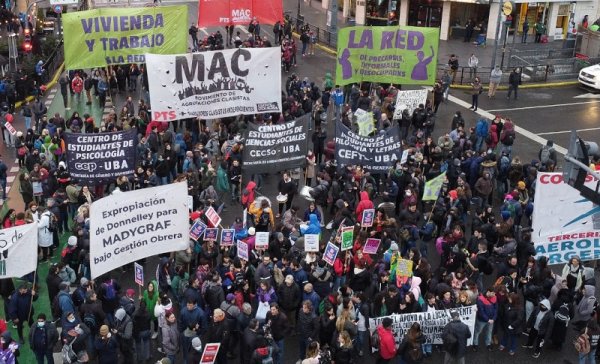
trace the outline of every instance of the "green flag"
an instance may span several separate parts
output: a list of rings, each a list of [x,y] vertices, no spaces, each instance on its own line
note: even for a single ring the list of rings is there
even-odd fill
[[[422,201],[435,201],[438,197],[443,184],[446,178],[446,172],[445,172],[431,180],[426,182],[424,188],[423,196]]]
[[[357,125],[358,125],[358,134],[361,136],[368,136],[375,131],[375,128],[373,120],[373,112],[367,112],[359,108],[355,113]]]

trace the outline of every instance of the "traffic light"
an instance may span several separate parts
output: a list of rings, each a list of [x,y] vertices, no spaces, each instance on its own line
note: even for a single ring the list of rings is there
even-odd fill
[[[598,173],[590,168],[590,156],[600,156],[600,150],[597,143],[591,142],[587,142],[580,138],[574,129],[571,133],[570,142],[568,151],[565,157],[565,164],[563,170],[563,181],[581,192],[581,195],[597,204],[600,204],[600,196],[599,192],[600,182],[600,178],[598,178]],[[599,180],[595,191],[584,185],[589,173],[593,175]]]
[[[33,49],[32,48],[31,40],[25,40],[23,43],[23,51],[28,52],[29,52]]]
[[[32,48],[31,29],[30,29],[27,27],[23,29],[24,35],[24,41],[22,45],[24,53],[25,52],[29,52],[33,49]]]

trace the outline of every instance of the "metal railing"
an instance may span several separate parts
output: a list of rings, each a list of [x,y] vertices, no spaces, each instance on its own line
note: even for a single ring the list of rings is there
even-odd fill
[[[299,19],[288,14],[287,15],[293,25],[294,31],[299,34],[300,33],[300,29],[304,24],[308,25],[310,30],[314,32],[317,38],[317,42],[323,44],[332,48],[337,49],[337,33],[333,33],[323,28],[313,25],[309,23],[305,23],[303,17]]]

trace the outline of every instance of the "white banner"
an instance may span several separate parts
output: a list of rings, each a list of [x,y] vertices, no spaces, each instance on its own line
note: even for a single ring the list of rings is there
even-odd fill
[[[245,48],[174,55],[145,54],[148,69],[150,97],[152,108],[152,119],[158,121],[168,121],[194,117],[210,119],[247,114],[281,112],[281,56],[279,47]]]
[[[401,343],[404,336],[408,331],[414,322],[419,322],[427,343],[432,344],[442,344],[442,334],[444,327],[451,321],[450,310],[436,310],[431,312],[423,312],[407,314],[398,314],[370,319],[370,329],[371,333],[380,325],[385,317],[389,317],[393,320],[392,329],[397,347]],[[461,321],[467,325],[471,333],[471,337],[467,342],[467,346],[471,345],[474,331],[476,316],[476,305],[469,306],[452,309],[459,312]]]
[[[394,112],[393,119],[400,119],[402,114],[403,110],[408,109],[410,115],[412,116],[413,111],[418,108],[419,104],[425,105],[427,99],[427,95],[428,91],[425,89],[421,89],[417,90],[398,91],[395,108]]]
[[[37,223],[33,223],[11,228],[0,230],[0,278],[22,277],[36,270],[38,254],[38,228]]]
[[[580,195],[579,191],[563,182],[563,177],[561,173],[538,173],[537,177],[533,215],[533,228],[532,237],[537,253],[536,257],[547,256],[549,264],[565,264],[576,254],[583,261],[600,259],[600,207]],[[595,190],[597,182],[592,176],[588,174],[585,185]]]
[[[187,200],[187,182],[182,182],[162,186],[127,192],[109,196],[96,201],[92,205],[90,211],[90,259],[91,277],[95,278],[109,271],[145,257],[156,255],[162,253],[183,250],[188,247],[189,235]]]

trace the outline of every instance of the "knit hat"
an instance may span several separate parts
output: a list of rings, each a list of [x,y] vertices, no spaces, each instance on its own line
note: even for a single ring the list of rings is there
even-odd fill
[[[107,325],[103,325],[100,327],[99,334],[102,336],[106,336],[109,332],[109,327]]]
[[[115,318],[119,321],[123,320],[126,315],[126,313],[124,309],[122,308],[120,308],[116,310],[115,314]]]
[[[390,250],[393,251],[398,251],[399,249],[398,244],[396,242],[392,242],[390,246]]]
[[[234,298],[235,300],[235,295],[232,293],[228,293],[230,294],[227,294],[226,298],[226,302],[227,300],[228,302],[233,300]]]
[[[68,239],[68,240],[67,244],[72,247],[77,245],[77,237],[75,236],[70,236]]]
[[[83,286],[88,286],[89,284],[89,280],[87,278],[83,277],[80,280],[80,285]]]
[[[193,348],[198,352],[202,350],[202,343],[200,338],[198,337],[194,337],[191,342]]]
[[[135,294],[135,290],[131,288],[130,288],[126,290],[126,295],[130,297],[133,297]]]
[[[287,275],[285,278],[285,282],[290,283],[294,282],[294,277],[291,275]]]
[[[458,194],[456,190],[450,190],[448,194],[449,194],[449,196],[452,200],[456,200],[458,198]]]

